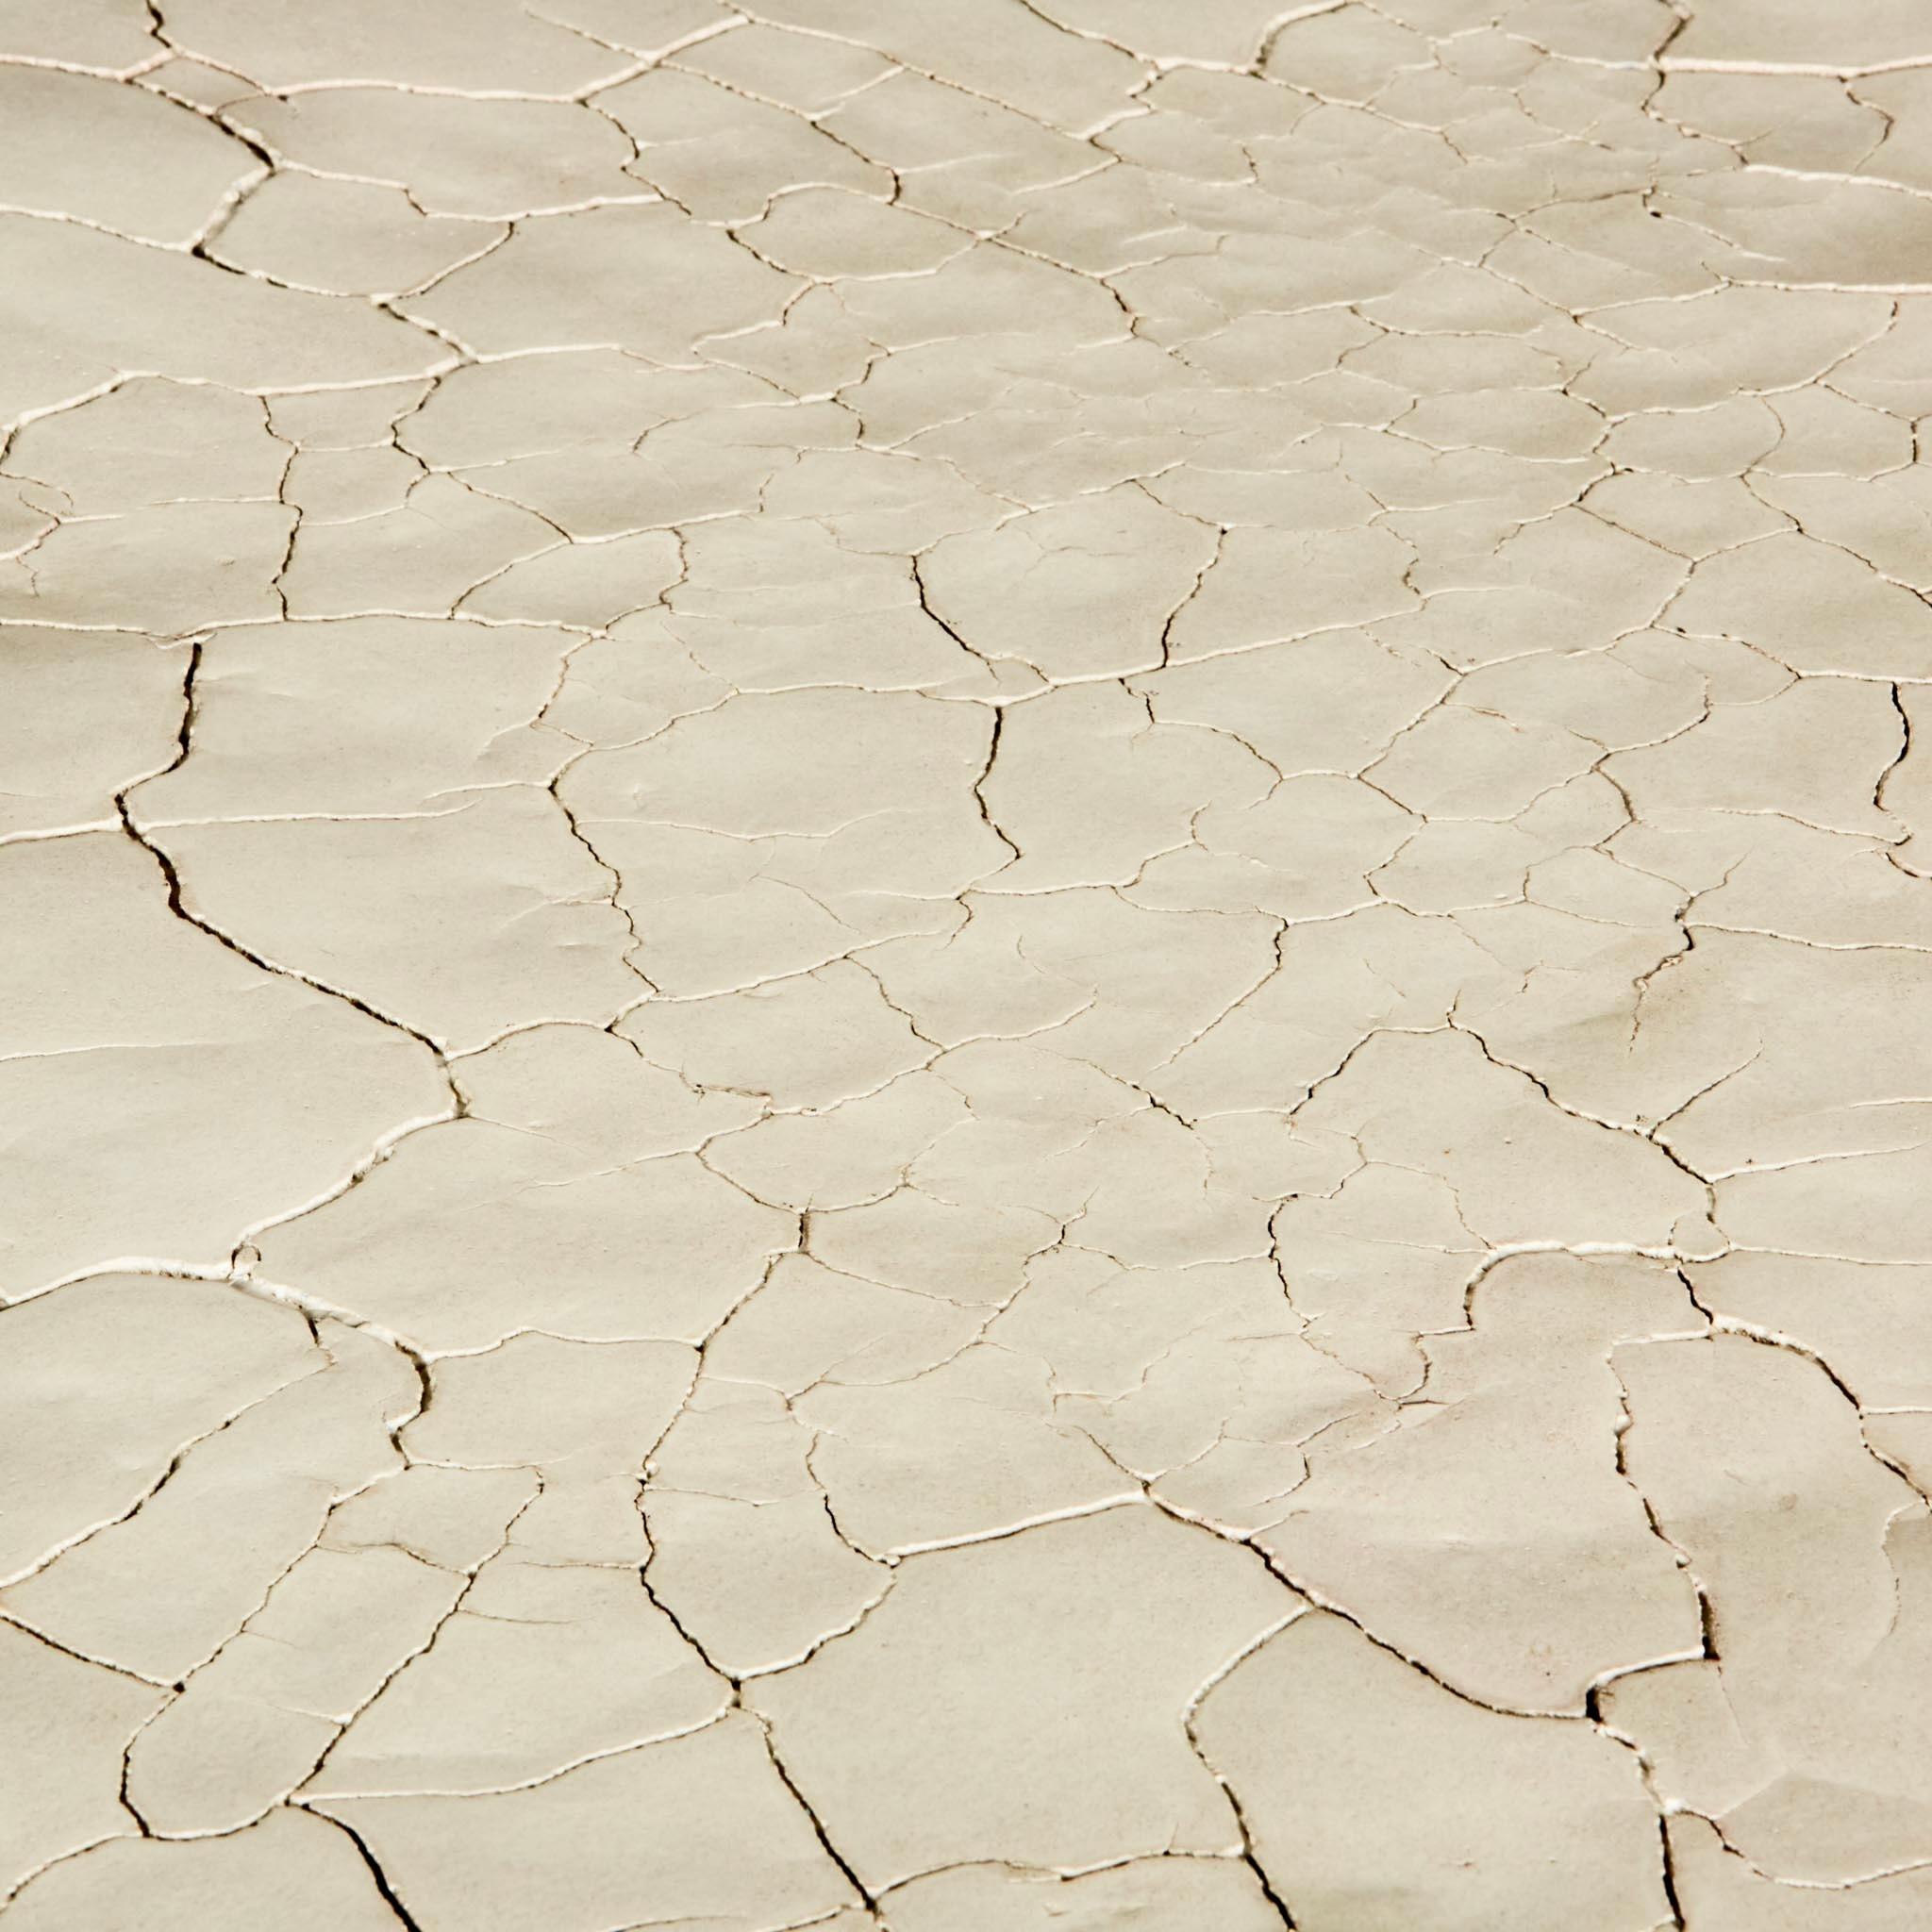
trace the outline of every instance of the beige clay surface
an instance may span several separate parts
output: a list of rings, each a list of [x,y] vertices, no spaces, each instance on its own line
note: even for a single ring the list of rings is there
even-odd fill
[[[1920,1932],[1932,1924],[1932,11],[1909,0],[3,0],[0,36],[0,1932]]]

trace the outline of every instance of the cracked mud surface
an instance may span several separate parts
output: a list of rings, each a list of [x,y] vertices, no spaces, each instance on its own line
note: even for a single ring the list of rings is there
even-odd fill
[[[8,934],[0,1020],[0,1915],[8,1932],[1907,1932],[1932,1923],[1932,20],[1906,0],[549,0],[8,4],[0,7],[0,899]]]

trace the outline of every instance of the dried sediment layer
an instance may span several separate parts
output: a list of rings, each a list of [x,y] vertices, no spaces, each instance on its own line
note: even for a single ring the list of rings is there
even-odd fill
[[[1906,3],[1152,0],[557,0],[556,6],[91,2],[0,17],[0,904],[12,942],[0,968],[0,1914],[8,1932],[1903,1932],[1932,1914],[1932,507],[1915,425],[1932,408],[1932,28]]]

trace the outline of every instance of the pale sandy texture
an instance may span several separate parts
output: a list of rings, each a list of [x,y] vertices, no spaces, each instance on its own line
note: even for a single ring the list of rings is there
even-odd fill
[[[1914,0],[86,0],[0,9],[0,1932],[1913,1932],[1932,1922],[1932,20]]]

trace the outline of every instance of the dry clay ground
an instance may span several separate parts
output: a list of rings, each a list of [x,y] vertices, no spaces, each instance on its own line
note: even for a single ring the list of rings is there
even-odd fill
[[[1918,0],[1354,0],[1286,10],[1257,0],[8,0],[0,8],[0,1881],[5,1932],[1912,1932],[1932,1919],[1932,496],[1915,426],[1932,408],[1932,20]]]

